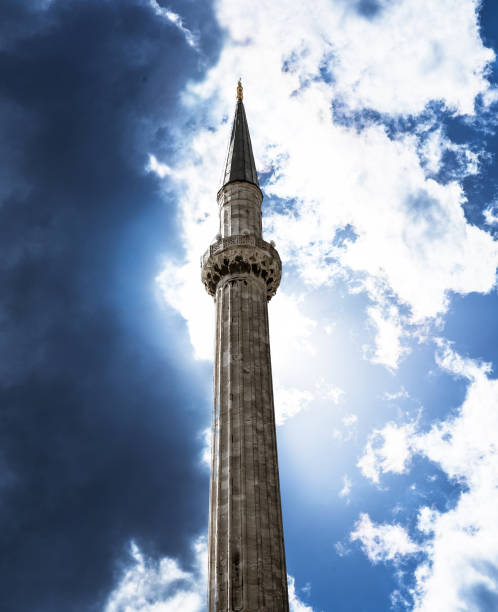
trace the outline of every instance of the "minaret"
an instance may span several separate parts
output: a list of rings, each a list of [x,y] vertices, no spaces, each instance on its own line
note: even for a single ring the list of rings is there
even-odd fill
[[[219,236],[202,258],[202,280],[209,294],[214,297],[216,308],[216,338],[214,368],[213,445],[210,498],[208,612],[254,611],[277,612],[289,610],[278,469],[267,303],[276,292],[281,279],[281,262],[275,247],[262,239],[261,205],[263,196],[259,186],[243,102],[242,86],[239,80],[235,113],[222,186],[217,195],[219,210]]]

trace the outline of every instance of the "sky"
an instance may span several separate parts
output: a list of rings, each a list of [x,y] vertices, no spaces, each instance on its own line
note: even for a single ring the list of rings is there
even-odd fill
[[[490,612],[498,610],[498,333],[496,269],[498,264],[498,8],[492,1],[462,0],[274,0],[270,3],[226,0],[3,0],[0,10],[0,330],[0,610],[10,612],[204,612],[205,606],[214,305],[201,284],[199,259],[217,234],[217,196],[235,103],[236,81],[242,76],[245,105],[262,192],[264,239],[274,240],[283,262],[283,282],[269,309],[284,531],[292,612]]]

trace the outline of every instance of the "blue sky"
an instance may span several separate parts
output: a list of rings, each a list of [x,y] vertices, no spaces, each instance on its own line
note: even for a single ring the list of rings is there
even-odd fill
[[[205,608],[206,550],[214,306],[200,282],[199,258],[217,233],[216,197],[234,108],[236,79],[243,77],[246,110],[262,189],[265,239],[275,241],[285,267],[281,287],[269,308],[285,539],[292,612],[464,611],[490,612],[498,609],[498,452],[497,313],[496,270],[498,260],[497,89],[498,11],[493,3],[470,0],[319,0],[310,4],[277,0],[271,3],[132,0],[5,0],[0,11],[0,202],[2,258],[0,394],[2,562],[0,608],[8,612],[202,612]]]

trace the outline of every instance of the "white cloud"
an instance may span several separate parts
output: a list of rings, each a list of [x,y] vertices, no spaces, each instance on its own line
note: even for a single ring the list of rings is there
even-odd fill
[[[413,555],[421,551],[420,546],[412,540],[406,530],[400,524],[377,524],[372,522],[368,514],[361,514],[359,520],[356,522],[354,531],[350,535],[351,541],[360,541],[362,549],[364,552],[373,563],[377,563],[381,561],[397,561],[404,557]]]
[[[174,308],[180,312],[186,321],[195,356],[198,359],[213,359],[214,347],[214,313],[213,300],[204,290],[201,286],[199,264],[191,261],[183,265],[170,261],[166,261],[161,272],[155,279],[164,299]]]
[[[352,487],[352,482],[350,478],[346,475],[345,475],[343,479],[343,487],[340,491],[339,493],[339,497],[343,498],[347,498],[346,499],[349,504],[349,499]]]
[[[335,327],[335,323],[328,323],[324,325],[324,330],[327,335],[331,335],[333,332]]]
[[[398,311],[394,306],[391,306],[387,313],[383,313],[380,307],[371,307],[367,309],[367,313],[376,330],[375,343],[375,350],[372,352],[367,346],[363,354],[373,363],[382,364],[392,370],[396,369],[402,356],[408,352],[406,348],[401,345],[401,337],[403,334],[403,328]]]
[[[426,167],[431,173],[435,174],[440,170],[443,153],[445,149],[446,139],[443,139],[440,128],[431,132],[425,143],[423,144],[422,149],[423,159],[425,162]]]
[[[482,369],[469,385],[465,401],[456,417],[436,425],[426,434],[419,434],[416,443],[419,452],[438,464],[449,477],[464,482],[468,489],[461,494],[456,507],[447,512],[437,512],[432,509],[422,508],[419,515],[419,528],[432,536],[429,552],[429,565],[420,566],[417,576],[416,612],[427,612],[434,610],[479,609],[479,591],[497,606],[498,594],[496,578],[498,571],[498,527],[496,521],[496,509],[498,505],[498,446],[495,438],[498,427],[498,381],[489,379]]]
[[[317,398],[330,401],[335,405],[339,404],[343,395],[344,395],[344,390],[337,386],[327,382],[322,378],[317,381],[315,387],[315,391]],[[351,415],[352,419],[355,415]]]
[[[288,582],[289,602],[290,612],[313,612],[312,607],[305,604],[300,600],[296,593],[295,586],[295,580],[292,576],[288,576]]]
[[[159,162],[154,155],[150,154],[148,163],[146,167],[146,172],[153,172],[161,178],[165,178],[167,176],[173,176],[173,171],[167,164]]]
[[[411,459],[413,447],[413,437],[415,430],[415,424],[411,423],[400,426],[393,423],[389,423],[381,430],[376,430],[370,435],[363,455],[360,459],[357,464],[364,476],[372,480],[373,482],[378,483],[381,473],[391,472],[399,474],[406,472],[409,460]]]
[[[489,378],[490,365],[457,355],[449,343],[439,340],[436,356],[439,366],[450,374],[466,378],[469,382],[465,399],[457,414],[433,425],[427,432],[419,431],[413,423],[398,426],[390,422],[384,429],[374,433],[359,464],[363,474],[378,483],[381,472],[405,472],[412,455],[419,454],[436,463],[450,479],[465,486],[454,508],[444,512],[425,506],[419,509],[418,530],[428,538],[422,547],[428,559],[419,564],[415,573],[416,586],[412,594],[414,598],[414,611],[421,612],[485,609],[480,607],[480,601],[492,601],[495,607],[498,603],[498,590],[496,580],[498,573],[498,526],[496,520],[496,508],[498,504],[498,444],[495,437],[498,427],[498,380]]]
[[[498,202],[494,202],[487,207],[483,212],[485,220],[488,225],[494,225],[498,224]]]
[[[207,553],[206,538],[199,538],[194,545],[196,564],[194,571],[186,571],[181,568],[177,560],[166,557],[157,562],[147,558],[135,543],[131,542],[130,549],[132,563],[125,571],[119,583],[109,597],[104,612],[179,612],[201,612],[204,608],[206,585]]]
[[[350,427],[356,424],[358,420],[358,418],[356,414],[346,414],[342,419],[342,423],[347,427]]]
[[[201,464],[209,468],[211,467],[212,442],[212,428],[208,427],[201,432],[201,434],[204,444],[201,454]]]
[[[344,542],[340,541],[334,544],[334,548],[338,556],[341,557],[347,556],[351,551],[351,550]]]
[[[296,360],[296,355],[309,358],[314,357],[315,349],[311,340],[312,333],[317,326],[316,322],[303,312],[303,297],[287,293],[281,288],[276,297],[269,304],[270,335],[272,352],[272,364],[273,370],[280,378]]]
[[[434,340],[438,348],[435,355],[435,361],[440,368],[456,376],[462,377],[472,381],[479,379],[491,372],[491,364],[473,359],[463,357],[454,350],[451,343],[442,338],[435,338]]]
[[[448,152],[453,152],[457,170],[470,175],[477,174],[480,166],[480,159],[479,155],[470,149],[464,144],[458,144],[451,142],[443,132],[442,128],[440,127],[428,133],[429,134],[421,147],[422,160],[425,164],[425,168],[432,174],[437,174],[442,167],[443,155]]]
[[[309,405],[313,399],[313,395],[309,391],[277,386],[274,393],[275,400],[275,415],[276,425],[280,426],[284,424],[286,420],[295,416]]]
[[[435,3],[430,0],[406,1],[391,3],[384,3],[382,13],[373,20],[360,19],[350,13],[343,24],[342,33],[334,43],[334,50],[340,58],[334,65],[334,73],[340,80],[342,90],[350,103],[359,107],[371,107],[384,112],[394,112],[409,114],[420,112],[430,100],[443,100],[450,107],[461,113],[473,113],[474,99],[479,92],[488,89],[483,77],[485,65],[495,57],[491,50],[483,48],[480,40],[476,15],[477,2],[466,1],[442,0]],[[379,30],[390,34],[379,40]],[[467,55],[462,57],[464,48]]]
[[[183,157],[174,169],[175,177],[185,181],[180,206],[186,262],[180,269],[175,261],[174,290],[162,283],[167,300],[185,316],[197,357],[209,357],[212,349],[205,318],[200,322],[199,256],[217,230],[215,195],[229,128],[222,122],[233,102],[236,77],[243,74],[247,109],[258,168],[275,171],[266,192],[293,203],[282,211],[265,216],[266,238],[275,238],[286,268],[290,263],[309,287],[330,284],[340,277],[348,280],[351,289],[365,290],[374,303],[367,313],[376,330],[375,347],[368,357],[394,370],[407,350],[403,343],[409,324],[423,324],[447,309],[449,292],[488,292],[494,286],[498,252],[493,236],[467,222],[463,209],[465,198],[459,179],[478,171],[479,153],[451,142],[434,115],[426,117],[414,133],[392,137],[382,125],[370,124],[361,131],[331,121],[331,100],[346,102],[350,109],[373,108],[391,115],[421,113],[430,101],[440,101],[455,112],[473,114],[475,96],[487,93],[486,67],[495,55],[480,41],[476,0],[405,1],[385,3],[374,19],[367,19],[345,3],[315,2],[312,7],[277,0],[270,5],[220,0],[216,5],[217,19],[228,35],[217,64],[209,70],[203,82],[189,85],[182,96],[186,106],[195,108],[209,99],[210,129],[200,129],[188,140],[182,135]],[[455,180],[441,183],[427,175],[439,169],[445,151],[452,151],[459,160]],[[355,234],[337,244],[333,236],[348,226]],[[270,305],[276,310],[285,299],[280,292]],[[329,83],[317,78],[327,70],[334,75]],[[396,303],[407,308],[403,317]],[[271,112],[276,100],[280,111]],[[272,325],[279,324],[272,312]]]
[[[432,100],[441,100],[459,113],[473,113],[475,96],[489,89],[485,76],[485,68],[494,58],[493,50],[482,47],[477,17],[478,3],[471,0],[442,0],[436,3],[426,0],[385,3],[374,19],[366,19],[355,10],[352,3],[329,3],[324,0],[317,0],[311,9],[302,5],[276,0],[271,6],[255,7],[247,0],[235,3],[225,0],[217,3],[218,19],[233,41],[229,51],[240,56],[248,54],[237,52],[237,46],[244,42],[251,56],[252,49],[264,45],[269,53],[264,72],[272,72],[271,65],[282,58],[286,58],[286,74],[294,89],[306,78],[317,74],[319,65],[333,74],[335,95],[356,108],[372,108],[386,113],[403,114],[417,114]],[[260,64],[251,65],[252,56],[240,65],[244,79],[259,72]],[[234,66],[241,57],[233,59]]]
[[[330,401],[335,405],[339,404],[344,391],[338,387],[320,380],[312,390],[300,389],[293,387],[288,387],[278,384],[274,388],[276,425],[282,425],[290,418],[295,416],[304,409],[308,408],[311,403],[317,400],[326,400]],[[349,418],[353,419],[347,426],[353,425],[357,418],[356,415],[349,415]]]
[[[343,425],[344,425],[344,429],[342,430],[336,428],[332,431],[332,435],[334,439],[343,442],[347,442],[355,438],[357,434],[357,426],[358,418],[356,414],[349,413],[345,415],[341,420]]]
[[[150,5],[153,9],[156,15],[164,18],[174,25],[184,36],[187,44],[193,48],[197,48],[197,41],[196,37],[188,28],[184,26],[183,19],[176,13],[159,5],[158,0],[149,0]]]
[[[396,392],[390,393],[391,392],[386,392],[383,394],[383,398],[389,401],[393,401],[401,399],[409,399],[410,397],[409,393],[406,390],[403,386],[402,386],[400,390]]]

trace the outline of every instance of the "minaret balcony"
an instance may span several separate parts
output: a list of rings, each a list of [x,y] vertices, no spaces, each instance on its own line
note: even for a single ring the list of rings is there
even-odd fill
[[[201,258],[202,280],[208,293],[214,297],[218,283],[223,279],[243,278],[245,276],[252,276],[261,280],[266,286],[268,301],[275,295],[281,280],[282,264],[278,253],[273,245],[253,235],[242,234],[219,239],[217,242],[213,243]]]

